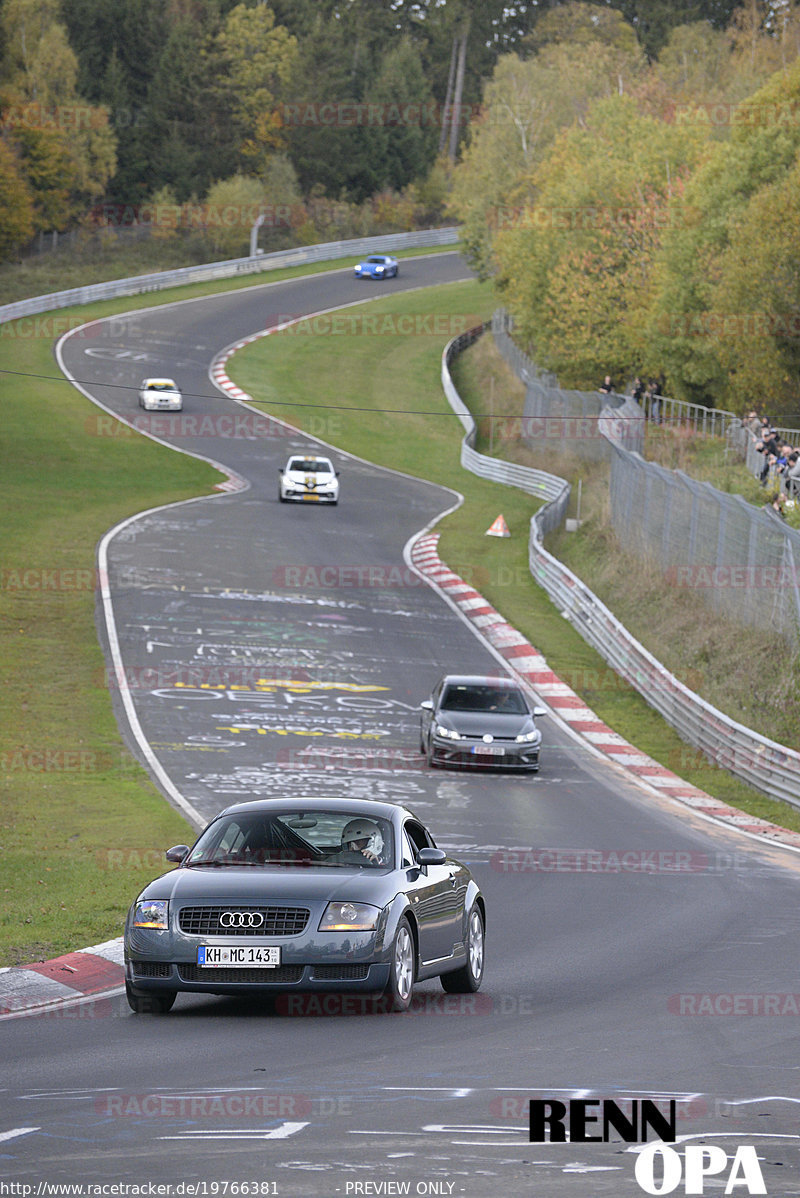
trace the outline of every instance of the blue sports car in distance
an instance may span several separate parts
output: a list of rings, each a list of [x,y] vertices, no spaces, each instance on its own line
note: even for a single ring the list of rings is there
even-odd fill
[[[367,278],[380,279],[397,276],[399,272],[399,264],[396,258],[386,255],[372,255],[356,266],[354,272],[356,278]]]
[[[416,981],[438,977],[446,993],[475,993],[484,973],[485,903],[469,869],[437,847],[425,825],[407,808],[379,801],[304,797],[241,803],[228,808],[212,820],[193,847],[178,844],[165,855],[177,868],[152,881],[133,901],[124,931],[127,999],[134,1013],[168,1013],[179,992],[280,997],[311,991],[350,997],[363,996],[363,1011],[406,1011]]]

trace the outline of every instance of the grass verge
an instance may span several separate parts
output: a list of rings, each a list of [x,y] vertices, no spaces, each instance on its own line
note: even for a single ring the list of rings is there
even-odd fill
[[[800,812],[768,799],[712,764],[687,744],[580,637],[531,579],[527,564],[528,525],[536,505],[529,495],[467,475],[459,464],[461,429],[446,403],[440,386],[441,339],[422,336],[374,337],[351,335],[305,337],[284,333],[247,346],[228,363],[232,378],[266,410],[285,419],[276,397],[288,393],[318,407],[294,410],[291,422],[308,430],[321,409],[336,418],[337,446],[368,459],[465,492],[465,503],[443,523],[440,551],[447,564],[470,582],[547,657],[549,663],[587,702],[600,717],[638,747],[697,786],[743,810],[800,831]],[[501,452],[521,410],[502,360],[487,368],[465,354],[457,363],[455,377],[463,398],[481,413],[488,413],[489,376],[495,377],[492,407],[495,418],[494,449]],[[465,313],[488,315],[494,301],[486,285],[470,282],[425,292],[425,310],[449,318]],[[400,327],[401,318],[418,310],[414,295],[389,295],[371,305],[369,311]],[[485,530],[501,510],[513,534],[507,541],[485,537]],[[552,459],[548,468],[556,472],[560,462]],[[498,422],[506,419],[505,434]]]

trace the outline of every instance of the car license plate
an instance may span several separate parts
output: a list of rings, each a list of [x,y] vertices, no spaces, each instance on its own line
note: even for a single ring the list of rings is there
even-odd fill
[[[476,754],[494,756],[505,756],[505,748],[502,746],[484,744],[471,746],[471,753]]]
[[[318,501],[319,497],[316,493],[305,492],[302,497],[305,500]]]
[[[272,968],[280,965],[280,946],[237,945],[220,946],[197,946],[197,965],[205,967],[232,968],[246,966]]]

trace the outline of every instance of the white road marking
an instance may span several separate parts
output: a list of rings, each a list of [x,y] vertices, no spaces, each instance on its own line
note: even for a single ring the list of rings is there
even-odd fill
[[[38,1131],[41,1128],[35,1127],[24,1127],[22,1128],[17,1128],[4,1132],[0,1132],[0,1141],[6,1141]]]
[[[266,1131],[257,1129],[229,1129],[222,1131],[188,1131],[181,1134],[169,1136],[159,1136],[160,1140],[193,1140],[226,1139],[236,1140],[251,1139],[266,1140],[285,1139],[308,1126],[307,1122],[284,1122],[280,1126]]]

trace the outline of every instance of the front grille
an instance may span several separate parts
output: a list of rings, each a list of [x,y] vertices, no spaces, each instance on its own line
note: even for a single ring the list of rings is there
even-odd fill
[[[320,981],[325,980],[335,981],[342,980],[366,980],[369,972],[369,966],[364,964],[342,964],[344,965],[314,966],[314,980]]]
[[[297,983],[303,974],[303,966],[281,966],[274,968],[210,968],[185,964],[178,966],[179,977],[185,982],[238,983],[276,984],[285,983]]]
[[[141,978],[169,978],[172,974],[172,966],[170,963],[150,962],[140,962],[134,961],[132,964],[134,975]]]
[[[285,907],[205,906],[201,907],[183,907],[179,913],[179,927],[182,932],[193,935],[210,935],[233,936],[237,938],[257,936],[290,936],[302,934],[306,927],[311,914],[308,908]],[[240,914],[260,914],[264,920],[256,927],[223,927],[219,920],[223,913]]]

